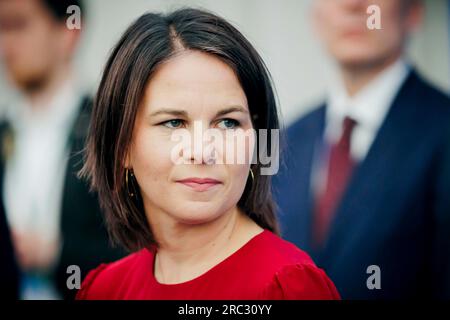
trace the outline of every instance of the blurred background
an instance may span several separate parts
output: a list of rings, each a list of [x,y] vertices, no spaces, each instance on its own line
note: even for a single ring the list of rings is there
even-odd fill
[[[365,150],[352,155],[349,149],[353,125],[344,112],[332,139],[315,145],[325,134],[307,131],[324,125],[324,106],[317,108],[324,100],[338,68],[323,48],[312,26],[312,0],[127,0],[84,0],[81,15],[81,32],[66,29],[67,7],[79,2],[67,0],[0,0],[0,69],[0,121],[0,161],[0,287],[11,296],[27,299],[48,299],[73,298],[76,291],[68,285],[66,268],[74,264],[81,268],[82,276],[101,263],[117,260],[126,253],[110,246],[96,195],[89,192],[89,186],[75,176],[83,162],[82,154],[89,121],[91,103],[109,53],[127,27],[144,12],[166,12],[186,6],[207,9],[225,18],[241,31],[260,53],[272,75],[279,100],[283,124],[288,126],[305,114],[311,124],[299,122],[290,147],[298,152],[291,172],[281,174],[279,202],[294,220],[284,220],[285,226],[293,226],[290,241],[311,253],[303,238],[309,232],[310,220],[297,220],[314,206],[310,202],[331,191],[337,214],[351,212],[358,216],[387,214],[374,223],[409,222],[411,211],[417,220],[396,226],[399,230],[384,228],[393,234],[377,234],[371,220],[353,224],[358,227],[366,224],[365,239],[359,239],[352,228],[341,232],[343,248],[329,247],[332,253],[346,250],[350,258],[343,255],[336,261],[317,261],[332,277],[343,297],[377,298],[417,296],[425,292],[438,296],[442,291],[450,298],[450,254],[449,219],[450,147],[440,149],[442,144],[450,144],[445,132],[450,126],[447,98],[412,76],[399,63],[370,88],[371,93],[358,100],[347,99],[344,104],[366,104],[379,109],[378,114],[366,109],[366,115],[380,125],[389,103],[407,76],[411,79],[401,102],[403,115],[386,119],[393,122],[381,129],[380,140],[373,140],[380,127],[370,128],[362,120],[356,130]],[[450,6],[449,0],[424,0],[424,18],[421,28],[409,37],[409,31],[398,42],[408,39],[405,57],[431,84],[445,93],[450,93]],[[368,42],[350,41],[357,56],[360,49],[369,56],[392,38],[390,31],[405,28],[399,17],[373,38],[364,25],[366,0],[339,0],[340,13],[335,18],[348,18],[362,30],[360,39]],[[367,250],[366,244],[377,253],[386,253],[385,271],[391,268],[392,289],[387,296],[366,296],[365,273],[355,283],[347,282],[349,270],[363,270],[374,258]],[[356,184],[345,185],[353,167],[363,164],[372,141],[378,142],[368,154],[368,164]],[[315,0],[329,16],[334,17],[333,0]],[[342,194],[333,191],[333,177],[347,195],[345,206],[338,212]],[[409,262],[416,268],[401,279],[398,265]],[[346,163],[347,168],[333,168],[341,173],[348,170],[347,177],[332,175],[333,163]],[[428,272],[437,277],[436,284],[425,277],[421,281],[415,279]],[[423,101],[414,101],[413,91],[424,91]],[[327,18],[320,23],[331,27],[327,34],[337,33]],[[395,9],[388,0],[374,0],[388,8]],[[426,230],[429,217],[440,222]],[[423,271],[427,259],[439,262]],[[422,3],[415,0],[397,0],[396,4],[403,3]],[[333,158],[333,147],[340,148],[337,158]],[[369,245],[372,240],[379,240],[380,247]],[[417,287],[415,292],[409,285],[411,278]],[[306,229],[297,229],[301,221]],[[288,185],[286,176],[295,181]],[[346,136],[345,124],[351,126]],[[346,235],[354,237],[347,243]],[[368,60],[369,69],[375,64]],[[437,259],[428,258],[436,253]],[[396,278],[404,285],[397,285]]]
[[[145,11],[165,11],[185,6],[193,6],[212,10],[232,22],[252,43],[263,57],[273,77],[281,105],[282,115],[287,124],[311,109],[322,99],[330,68],[334,67],[322,49],[312,30],[310,12],[311,0],[284,0],[280,2],[272,0],[230,0],[226,1],[204,0],[136,0],[131,1],[109,0],[85,0],[86,14],[81,16],[84,22],[82,40],[76,60],[76,69],[87,90],[94,92],[109,51],[128,25]],[[426,15],[423,26],[412,38],[409,47],[409,56],[425,76],[436,85],[447,92],[450,90],[449,19],[448,0],[426,0]],[[16,97],[5,79],[4,72],[0,71],[0,106],[12,105],[7,101]]]

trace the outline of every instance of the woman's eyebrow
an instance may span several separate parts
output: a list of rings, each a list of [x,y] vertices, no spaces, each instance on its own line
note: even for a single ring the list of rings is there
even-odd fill
[[[149,115],[151,117],[156,116],[162,114],[166,114],[170,115],[177,116],[187,117],[187,113],[185,110],[181,110],[164,108],[165,109],[160,109],[154,112]]]
[[[188,113],[184,110],[172,109],[168,108],[164,108],[153,112],[148,116],[153,117],[162,114],[169,114],[167,115],[186,117],[188,116]],[[248,113],[248,110],[241,106],[232,106],[221,110],[216,113],[216,117],[222,116],[229,113],[236,112]]]
[[[227,108],[226,108],[217,112],[216,117],[222,116],[229,113],[236,112],[248,113],[248,110],[247,110],[241,106],[232,106]]]

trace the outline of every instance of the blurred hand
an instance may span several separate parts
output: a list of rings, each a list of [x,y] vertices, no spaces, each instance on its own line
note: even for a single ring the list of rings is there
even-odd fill
[[[20,266],[24,271],[46,271],[54,264],[58,250],[58,245],[57,241],[52,241],[50,242],[34,233],[30,233],[13,231],[12,236],[17,259]]]

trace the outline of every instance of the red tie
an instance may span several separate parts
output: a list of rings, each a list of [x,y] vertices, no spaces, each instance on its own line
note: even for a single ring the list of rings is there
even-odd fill
[[[318,247],[322,246],[327,236],[331,222],[334,216],[337,207],[349,180],[354,166],[354,162],[350,154],[350,140],[353,129],[356,123],[353,119],[346,117],[343,122],[342,134],[338,142],[330,146],[327,173],[327,178],[325,188],[317,197],[315,210],[313,230],[314,243]]]

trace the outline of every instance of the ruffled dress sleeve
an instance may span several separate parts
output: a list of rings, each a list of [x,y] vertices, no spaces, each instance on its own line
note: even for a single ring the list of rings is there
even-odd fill
[[[263,291],[262,295],[262,299],[269,300],[339,300],[340,296],[336,288],[332,282],[327,276],[324,271],[313,264],[294,264],[284,266],[277,272],[275,274],[272,280]]]

